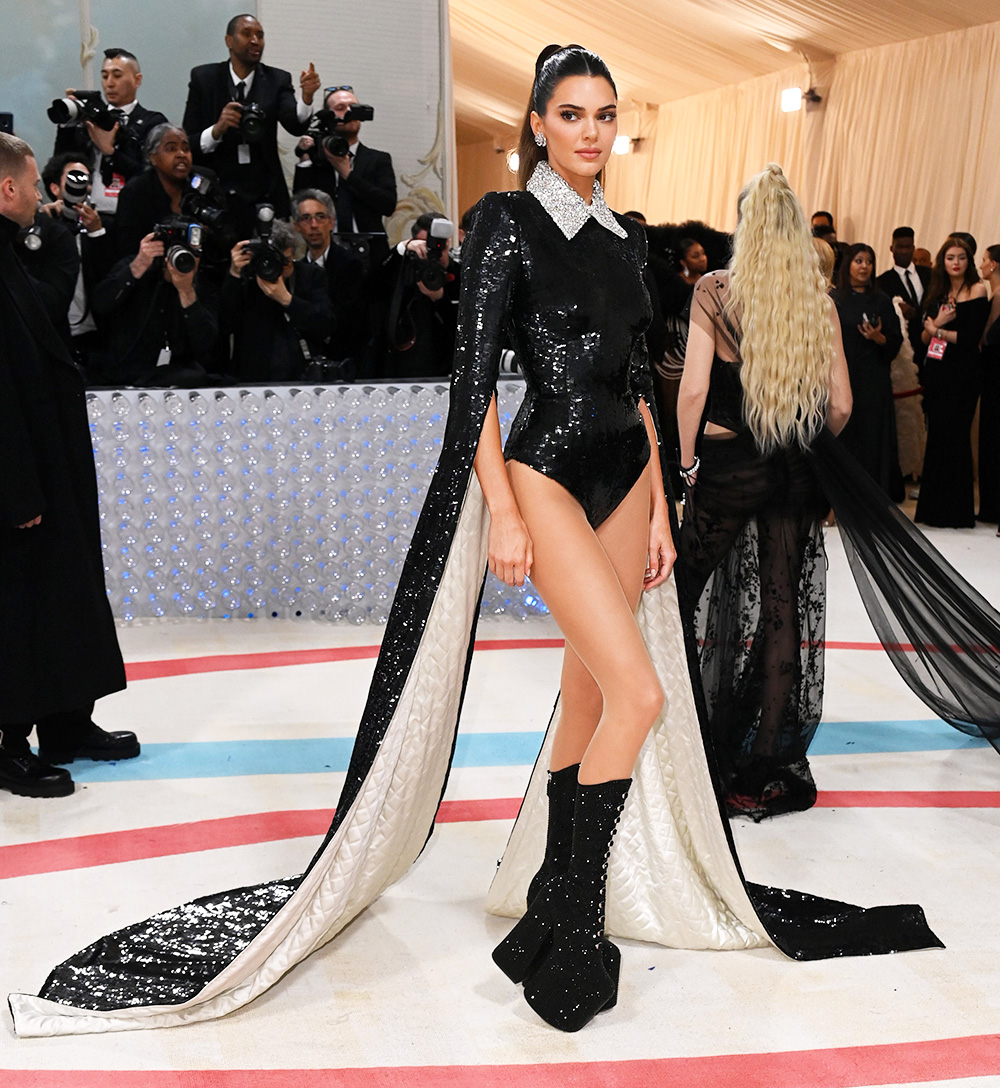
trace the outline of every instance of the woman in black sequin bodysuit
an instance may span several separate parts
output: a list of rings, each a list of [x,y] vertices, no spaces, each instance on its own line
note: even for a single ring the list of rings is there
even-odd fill
[[[606,859],[640,749],[663,704],[663,691],[635,618],[640,595],[668,578],[675,554],[658,458],[649,456],[657,441],[648,406],[651,388],[643,337],[651,312],[643,281],[646,242],[640,226],[607,210],[598,180],[617,134],[616,90],[603,61],[578,47],[550,48],[540,55],[519,151],[526,194],[494,194],[474,229],[490,229],[489,219],[500,216],[509,261],[499,261],[515,348],[524,368],[528,390],[503,453],[494,401],[489,409],[474,465],[490,512],[489,566],[510,585],[520,585],[529,574],[567,640],[562,669],[562,712],[551,752],[549,832],[545,861],[529,893],[529,910],[493,957],[514,982],[524,981],[527,1002],[550,1024],[574,1031],[617,999],[618,950],[603,938]]]

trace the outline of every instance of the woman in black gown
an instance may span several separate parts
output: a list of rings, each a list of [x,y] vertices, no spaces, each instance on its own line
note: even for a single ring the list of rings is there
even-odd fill
[[[992,523],[1000,523],[1000,320],[1000,244],[986,247],[980,266],[980,273],[984,281],[989,284],[991,293],[989,316],[981,342],[982,364],[982,383],[980,404],[978,467],[979,505],[977,520]]]
[[[980,391],[981,377],[980,341],[989,313],[989,301],[975,268],[971,248],[963,238],[949,237],[937,253],[929,285],[924,298],[924,327],[921,338],[928,347],[924,368],[924,405],[927,421],[927,442],[915,520],[935,527],[970,528],[975,526],[974,474],[971,443],[971,428]]]
[[[904,497],[898,452],[891,372],[891,365],[902,344],[900,323],[890,300],[875,283],[875,253],[869,245],[857,243],[849,247],[841,265],[838,285],[833,295],[839,317],[853,400],[851,417],[841,434],[841,441],[888,496],[899,503]]]

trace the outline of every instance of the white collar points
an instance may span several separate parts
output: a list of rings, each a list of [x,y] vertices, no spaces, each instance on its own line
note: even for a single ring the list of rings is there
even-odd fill
[[[603,227],[619,237],[628,238],[627,232],[617,221],[605,201],[599,180],[594,179],[591,204],[587,204],[581,196],[543,159],[536,166],[526,186],[528,192],[535,196],[567,239],[572,239],[591,217]]]

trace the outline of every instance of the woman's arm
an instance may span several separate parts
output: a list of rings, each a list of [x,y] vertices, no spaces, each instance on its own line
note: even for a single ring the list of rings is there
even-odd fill
[[[651,589],[665,581],[669,576],[676,558],[676,551],[673,541],[668,508],[660,464],[658,440],[652,415],[644,398],[640,398],[639,407],[650,443],[650,520],[646,570],[644,580],[644,589]]]
[[[495,395],[490,402],[480,436],[474,466],[490,515],[488,550],[489,568],[499,579],[510,585],[522,586],[531,569],[533,559],[530,537],[520,513],[508,478],[502,450],[500,429]]]
[[[833,354],[827,410],[827,426],[835,434],[840,434],[851,415],[853,400],[846,357],[844,352],[840,320],[835,305],[831,299],[831,320],[833,335]]]
[[[678,394],[677,416],[680,448],[681,468],[688,468],[694,464],[696,442],[710,386],[711,370],[715,352],[715,333],[709,317],[700,305],[693,303],[683,371]]]

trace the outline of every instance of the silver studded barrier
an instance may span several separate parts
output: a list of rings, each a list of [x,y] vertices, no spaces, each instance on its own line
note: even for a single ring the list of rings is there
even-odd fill
[[[246,617],[302,617],[357,624],[386,622],[405,553],[441,448],[448,405],[448,387],[430,383],[307,387],[267,387],[185,390],[97,390],[86,395],[98,481],[107,590],[115,617],[126,620],[161,616]],[[528,617],[548,611],[530,586],[510,588],[489,574],[481,614]],[[498,386],[498,408],[504,439],[523,396],[523,382],[509,381]]]

